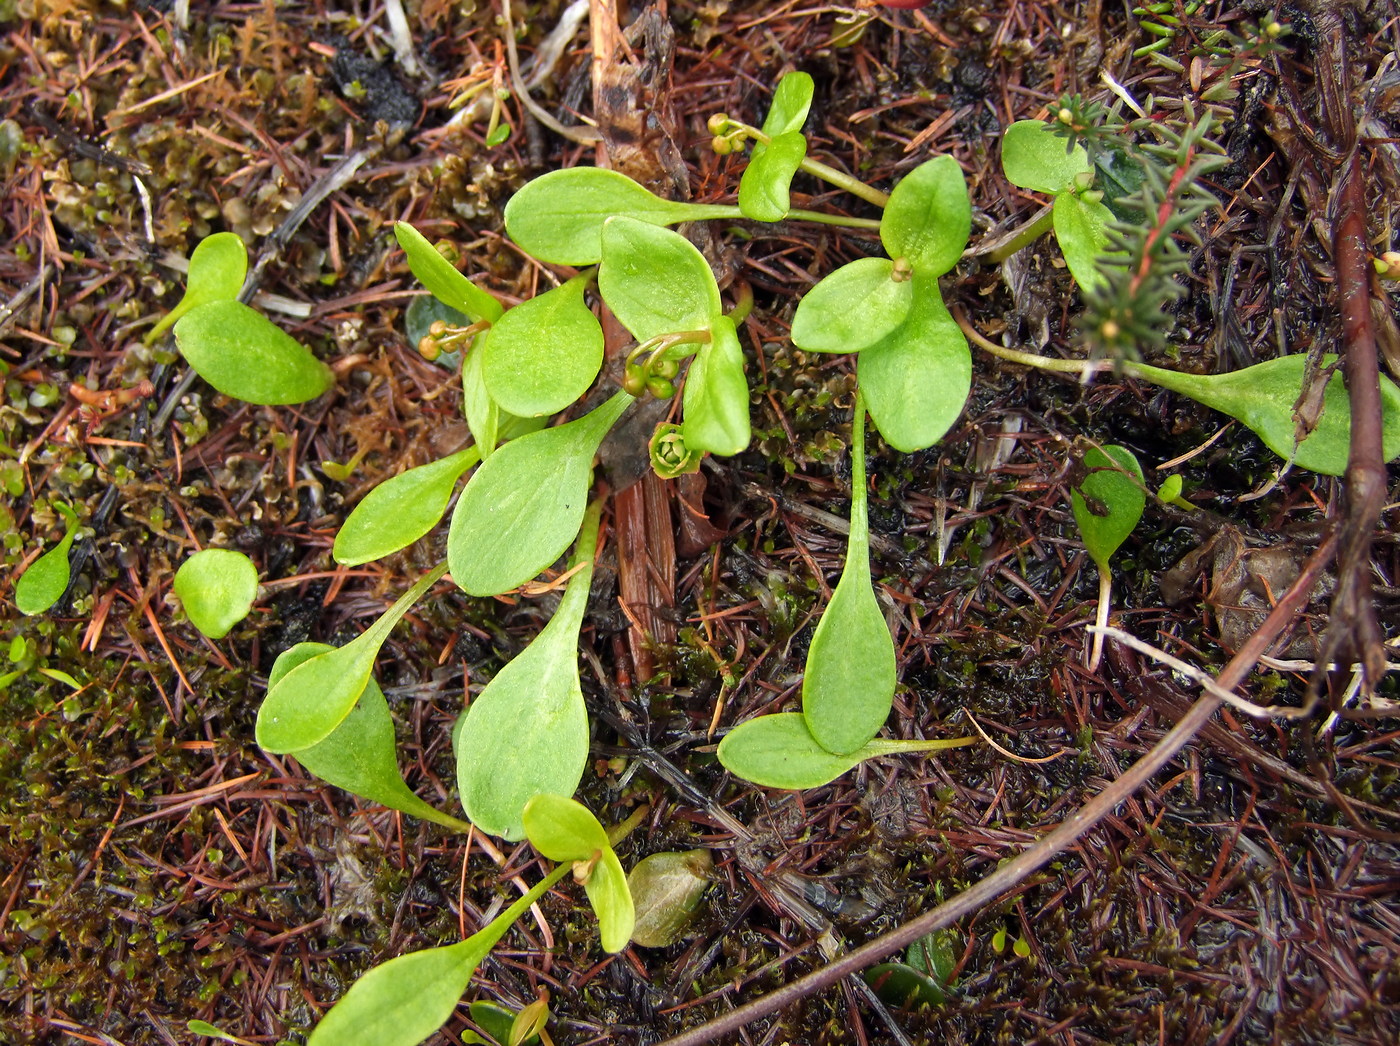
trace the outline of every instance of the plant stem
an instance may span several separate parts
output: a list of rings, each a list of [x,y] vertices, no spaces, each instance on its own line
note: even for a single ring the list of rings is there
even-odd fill
[[[888,194],[882,192],[841,171],[805,156],[800,165],[801,170],[863,199],[883,209],[888,204],[889,198]],[[747,124],[730,119],[729,123],[732,127],[742,129],[746,135],[765,145],[771,143],[771,138],[759,129]]]
[[[1102,656],[1104,635],[1102,630],[1107,626],[1111,602],[1111,575],[1105,563],[1099,563],[1098,567],[1099,573],[1099,587],[1095,623],[1097,629],[1093,634],[1092,642],[1086,666],[1088,672],[1093,673],[1097,671]]]
[[[740,280],[735,290],[736,298],[734,307],[728,315],[737,328],[745,321],[751,312],[754,304],[754,298],[752,287],[745,281]]]
[[[1040,238],[1051,229],[1053,222],[1053,209],[1048,207],[1012,233],[1010,238],[986,255],[986,261],[995,264],[1000,263],[1031,244]]]
[[[565,862],[557,866],[524,895],[468,940],[483,942],[488,949],[494,946],[516,920],[541,898],[550,889],[573,870],[571,863]]]
[[[828,225],[871,230],[878,230],[881,224],[880,220],[859,218],[795,208],[788,211],[787,219],[809,221]]]

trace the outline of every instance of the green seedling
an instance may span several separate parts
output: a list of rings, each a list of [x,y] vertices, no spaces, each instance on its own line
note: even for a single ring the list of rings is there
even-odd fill
[[[79,520],[71,508],[55,501],[52,507],[66,519],[65,534],[56,545],[33,562],[15,584],[14,596],[16,606],[24,615],[37,615],[48,610],[61,599],[71,580],[69,553],[79,528]]]
[[[944,930],[928,934],[916,941],[907,949],[902,962],[889,962],[870,967],[864,974],[866,980],[887,1003],[911,1010],[940,1005],[947,1000],[957,959],[954,937],[951,931]]]
[[[865,760],[909,753],[925,753],[975,744],[973,737],[927,741],[905,741],[873,739],[852,754],[836,755],[819,745],[809,732],[803,715],[796,713],[778,713],[754,718],[731,730],[720,743],[717,754],[723,766],[736,776],[765,787],[798,790],[818,787],[833,781]]]
[[[1133,453],[1122,446],[1108,445],[1101,448],[1091,448],[1083,457],[1084,479],[1071,489],[1072,510],[1086,547],[1100,572],[1096,629],[1087,664],[1089,671],[1096,671],[1101,657],[1103,637],[1101,629],[1107,626],[1111,596],[1110,558],[1137,526],[1144,512],[1146,501],[1143,472]]]
[[[1047,123],[1036,119],[1015,122],[1005,130],[1002,142],[1002,165],[1007,179],[1014,185],[1053,196],[1051,220],[1058,243],[1072,275],[1085,290],[1102,286],[1105,280],[1101,271],[1108,248],[1107,227],[1114,215],[1103,201],[1103,191],[1093,189],[1094,169],[1084,148],[1054,134]],[[1043,227],[1027,231],[1038,236]]]
[[[470,595],[494,596],[521,586],[557,560],[578,534],[587,502],[593,460],[605,435],[634,400],[624,392],[620,392],[576,422],[527,434],[504,445],[478,468],[462,493],[453,514],[448,536],[448,558],[454,582]]]
[[[806,140],[800,131],[807,117],[814,94],[814,83],[810,74],[795,72],[784,76],[776,87],[770,109],[761,130],[764,140],[756,141],[741,180],[738,195],[739,209],[750,219],[768,222],[782,221],[790,212],[790,188],[792,180],[806,158]]]
[[[397,763],[394,727],[387,702],[377,682],[371,677],[350,712],[326,738],[312,746],[292,753],[306,769],[330,784],[377,804],[433,822],[452,830],[464,832],[470,830],[470,824],[439,811],[415,795],[404,780]],[[320,643],[300,643],[279,655],[269,675],[268,688],[276,687],[293,669],[319,655],[335,649]]]
[[[520,1014],[496,1003],[483,1000],[471,1002],[469,1009],[471,1021],[490,1036],[489,1040],[469,1032],[462,1032],[462,1042],[467,1043],[485,1043],[489,1046],[493,1043],[503,1046],[511,1042]],[[523,1039],[522,1043],[527,1044],[534,1039]]]
[[[1156,493],[1156,497],[1162,502],[1187,511],[1193,511],[1196,507],[1183,497],[1184,483],[1181,474],[1172,474],[1166,478]]]
[[[582,778],[588,758],[588,719],[579,676],[577,646],[593,572],[601,507],[597,502],[587,511],[572,564],[575,569],[558,609],[540,634],[493,678],[467,710],[455,740],[458,787],[466,814],[484,832],[515,842],[525,836],[523,813],[527,803],[539,793],[572,795]]]
[[[874,592],[870,571],[864,443],[865,410],[858,392],[852,424],[852,502],[846,559],[840,579],[814,633],[809,650],[802,690],[802,713],[810,734],[824,749],[838,756],[857,752],[880,730],[892,706],[897,674],[893,641]]]
[[[381,646],[400,619],[446,572],[447,564],[440,564],[421,578],[366,631],[346,645],[307,659],[269,688],[257,715],[256,740],[263,749],[276,754],[300,751],[325,740],[350,713],[369,682],[373,666]]]
[[[678,942],[692,922],[704,893],[710,887],[714,863],[709,850],[699,848],[684,852],[668,852],[652,854],[636,864],[628,874],[628,883],[636,914],[631,943],[646,948],[664,948]]]
[[[297,404],[315,399],[334,386],[334,374],[305,347],[253,309],[236,300],[210,302],[197,307],[174,324],[176,343],[189,365],[220,393],[254,404],[271,405]]]
[[[244,553],[222,549],[207,549],[196,553],[184,562],[177,571],[172,586],[190,621],[202,634],[211,639],[221,639],[250,612],[258,587],[257,568]]]
[[[232,232],[221,232],[205,237],[190,255],[185,293],[175,307],[148,332],[143,340],[148,346],[184,316],[199,306],[216,301],[233,301],[239,296],[247,275],[247,251],[242,239]]]
[[[373,561],[406,548],[427,534],[441,521],[459,478],[479,461],[480,453],[478,447],[470,446],[440,460],[410,469],[376,486],[352,511],[338,532],[333,545],[333,557],[341,565],[354,566]]]
[[[612,846],[607,832],[587,808],[572,799],[550,794],[540,794],[529,801],[523,812],[524,827],[532,845],[549,860],[572,863],[575,880],[582,884],[599,923],[600,941],[605,951],[616,953],[628,945],[635,923],[635,911],[626,875]]]

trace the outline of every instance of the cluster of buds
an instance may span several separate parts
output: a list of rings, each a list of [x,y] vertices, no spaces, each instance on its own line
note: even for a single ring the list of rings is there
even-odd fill
[[[418,343],[417,350],[424,359],[431,361],[435,360],[445,352],[454,351],[487,327],[486,323],[478,323],[463,327],[456,327],[442,320],[436,320],[430,325],[428,332]]]
[[[663,423],[658,425],[649,442],[649,457],[654,470],[661,479],[673,479],[685,474],[698,472],[704,453],[687,448],[684,441],[683,427],[673,424]]]
[[[747,130],[744,126],[733,121],[724,113],[715,113],[708,119],[707,127],[712,136],[711,147],[717,155],[723,156],[742,151],[748,136]]]
[[[644,362],[638,362],[636,358],[629,358],[625,366],[622,387],[630,395],[638,398],[646,392],[658,399],[670,399],[676,392],[674,380],[679,374],[679,361],[654,355]]]

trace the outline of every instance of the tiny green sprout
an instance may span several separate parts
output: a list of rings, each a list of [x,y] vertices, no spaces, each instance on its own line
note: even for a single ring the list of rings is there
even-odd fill
[[[17,608],[25,615],[37,615],[48,610],[61,599],[71,580],[69,553],[79,527],[78,518],[70,507],[54,501],[53,506],[66,520],[65,534],[56,545],[33,562],[15,584],[14,597]]]
[[[662,422],[656,428],[649,442],[649,456],[653,470],[661,479],[675,479],[682,475],[698,472],[704,455],[686,446],[684,438],[684,429],[680,426]]]
[[[1099,589],[1096,625],[1100,630],[1107,625],[1111,595],[1110,558],[1136,527],[1145,509],[1146,496],[1142,469],[1133,453],[1122,446],[1108,445],[1101,448],[1092,448],[1083,455],[1082,464],[1085,474],[1082,481],[1071,488],[1072,510],[1086,547],[1099,570]],[[1097,669],[1102,653],[1102,631],[1096,631],[1087,662],[1089,672]]]
[[[1162,502],[1189,511],[1195,511],[1195,506],[1183,497],[1184,482],[1180,474],[1172,474],[1166,478],[1157,491],[1156,496]]]
[[[151,344],[166,330],[188,313],[199,306],[210,302],[235,300],[240,293],[247,274],[247,251],[242,239],[232,232],[220,232],[204,237],[190,255],[185,294],[173,309],[148,332],[143,340],[147,345]]]
[[[187,1022],[187,1028],[192,1034],[235,1044],[235,1046],[252,1046],[249,1040],[239,1038],[228,1033],[208,1022],[198,1019],[192,1019]]]
[[[1008,936],[1004,928],[998,928],[993,935],[990,943],[993,952],[999,955],[1005,950]]]
[[[226,549],[205,549],[188,558],[177,571],[173,583],[173,589],[190,621],[202,634],[211,639],[221,639],[250,612],[258,587],[257,569],[246,554]]]
[[[550,995],[546,989],[541,988],[539,997],[533,1002],[522,1008],[512,1022],[505,1046],[520,1046],[542,1038],[548,1043],[546,1027],[550,1014],[548,1003]]]
[[[776,222],[786,218],[790,209],[790,184],[806,158],[806,138],[801,134],[814,94],[814,81],[808,73],[792,72],[783,77],[775,89],[771,106],[740,182],[738,203],[745,216],[757,221]]]
[[[906,951],[903,961],[882,963],[868,969],[864,975],[866,980],[886,1002],[904,1009],[915,1009],[940,1005],[947,1001],[953,973],[957,965],[957,954],[953,932],[945,930],[928,934],[913,943]]]
[[[1400,281],[1400,251],[1386,251],[1374,259],[1374,267],[1378,275],[1383,279],[1390,281]]]

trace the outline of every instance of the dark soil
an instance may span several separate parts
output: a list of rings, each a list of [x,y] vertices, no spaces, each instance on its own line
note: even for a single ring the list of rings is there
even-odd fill
[[[191,1018],[255,1043],[297,1042],[370,965],[470,933],[539,871],[528,845],[505,851],[357,802],[253,744],[253,721],[272,659],[297,641],[346,642],[443,554],[441,534],[368,568],[336,569],[329,547],[344,516],[376,482],[456,448],[466,436],[452,373],[421,359],[404,336],[404,310],[417,291],[390,228],[399,218],[457,246],[466,270],[506,299],[530,294],[538,274],[502,237],[500,208],[529,176],[597,159],[506,101],[509,141],[485,147],[489,107],[454,125],[452,100],[469,87],[505,82],[501,29],[490,7],[434,0],[407,3],[416,61],[396,61],[383,5],[192,3],[185,28],[169,4],[0,0],[0,518],[10,579],[63,532],[54,501],[73,503],[84,521],[70,594],[44,618],[4,612],[10,663],[0,683],[0,1042],[192,1043]],[[612,587],[617,554],[609,543],[583,641],[597,760],[580,796],[608,824],[649,807],[621,856],[708,847],[716,879],[685,938],[667,949],[602,953],[580,889],[562,886],[481,967],[468,995],[517,1008],[549,989],[555,1043],[653,1042],[700,1024],[821,964],[824,933],[844,951],[956,894],[1063,820],[1155,743],[1196,697],[1188,679],[1117,645],[1092,675],[1082,664],[1098,583],[1068,509],[1069,448],[1083,438],[1127,444],[1149,470],[1209,440],[1224,419],[1182,399],[1127,380],[1082,384],[975,355],[974,391],[961,421],[938,447],[912,456],[872,449],[874,564],[900,652],[901,684],[888,736],[960,736],[976,721],[1020,762],[985,746],[870,764],[806,794],[757,790],[723,773],[707,729],[793,706],[812,625],[841,568],[848,489],[852,360],[807,357],[785,340],[793,302],[825,270],[878,249],[869,236],[788,222],[775,228],[710,229],[707,246],[724,276],[751,283],[758,303],[745,329],[756,438],[746,454],[707,465],[702,505],[724,540],[678,553],[673,607],[652,608],[676,637],[650,651],[657,675],[643,684]],[[1292,721],[1222,713],[1183,755],[1068,853],[945,938],[957,962],[955,989],[941,1006],[878,1011],[849,982],[746,1030],[751,1043],[1392,1043],[1400,1039],[1400,746],[1390,720],[1326,717]],[[730,201],[743,163],[711,153],[704,121],[718,110],[758,123],[780,73],[803,68],[818,79],[810,152],[883,188],[929,156],[949,152],[966,170],[975,209],[973,242],[1025,220],[1043,202],[1006,184],[997,158],[998,131],[1076,90],[1111,102],[1100,69],[1168,117],[1215,85],[1220,72],[1191,48],[1266,11],[1207,1],[1165,50],[1183,72],[1131,53],[1151,40],[1118,5],[936,2],[918,12],[860,9],[871,20],[854,44],[835,47],[844,8],[715,1],[669,5],[675,69],[657,104],[674,110],[693,197]],[[1340,338],[1324,181],[1307,162],[1317,40],[1307,11],[1289,7],[1284,51],[1239,66],[1216,138],[1229,150],[1161,364],[1224,371]],[[1279,592],[1264,560],[1296,565],[1339,511],[1343,483],[1295,470],[1259,498],[1277,463],[1250,433],[1236,425],[1179,470],[1195,513],[1154,505],[1114,562],[1117,623],[1207,671],[1219,670]],[[337,389],[301,408],[251,408],[186,378],[172,341],[145,348],[140,337],[180,297],[182,261],[203,235],[237,230],[264,263],[262,308],[338,369]],[[455,810],[449,730],[464,701],[540,628],[536,600],[473,600],[444,584],[395,631],[378,666],[417,794]],[[1078,296],[1048,239],[1000,267],[967,262],[941,282],[986,336],[1053,355],[1078,355]],[[1364,146],[1374,251],[1394,248],[1395,10],[1377,3],[1346,17],[1356,84],[1375,76]],[[202,640],[169,597],[172,570],[197,546],[247,551],[265,583],[253,615],[221,642]],[[536,98],[567,121],[592,110],[586,21]],[[1391,512],[1372,552],[1376,615],[1386,638],[1400,634]],[[1257,702],[1301,705],[1307,668],[1260,667],[1244,690]],[[318,180],[359,149],[364,161],[287,236],[275,233]],[[1320,594],[1280,656],[1308,661],[1328,615]],[[526,58],[561,16],[550,3],[515,10]],[[800,177],[799,206],[871,210]],[[1196,571],[1167,571],[1215,532],[1231,535]],[[1372,304],[1384,331],[1394,331],[1394,297],[1378,284]],[[1020,431],[1004,461],[990,451],[1014,420]],[[438,1041],[463,1042],[465,1003]],[[358,460],[347,480],[322,464]]]

